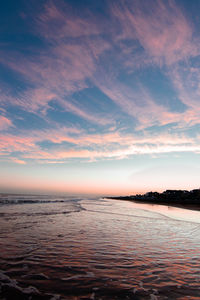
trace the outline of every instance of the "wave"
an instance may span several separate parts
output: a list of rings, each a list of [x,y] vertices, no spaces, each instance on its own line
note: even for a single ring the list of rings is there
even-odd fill
[[[82,200],[82,198],[64,197],[46,196],[48,195],[43,196],[29,195],[8,195],[0,194],[0,205],[7,205],[26,204],[31,204],[50,203],[63,203],[67,202],[68,203],[72,201],[75,202]]]
[[[21,287],[18,282],[14,279],[12,279],[4,273],[5,272],[0,271],[0,295],[1,299],[39,299],[52,300],[56,300],[60,299],[60,295],[47,293],[40,292],[36,287],[32,286],[25,287]],[[44,279],[44,275],[39,273],[37,278]]]

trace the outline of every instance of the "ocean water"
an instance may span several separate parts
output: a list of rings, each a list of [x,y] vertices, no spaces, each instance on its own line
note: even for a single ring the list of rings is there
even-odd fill
[[[97,198],[71,197],[62,196],[10,195],[1,194],[0,199],[0,299],[126,299],[200,299],[200,212],[178,208],[158,205],[133,203],[133,202]]]

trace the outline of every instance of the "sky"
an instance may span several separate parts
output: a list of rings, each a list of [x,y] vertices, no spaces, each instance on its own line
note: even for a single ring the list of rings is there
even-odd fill
[[[200,1],[192,0],[63,0],[15,1],[7,0],[0,3],[0,192],[33,192],[81,194],[124,195],[171,189],[192,189],[200,187],[200,23]]]

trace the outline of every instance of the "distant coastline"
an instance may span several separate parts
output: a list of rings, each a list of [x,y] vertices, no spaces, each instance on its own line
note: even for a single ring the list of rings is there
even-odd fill
[[[155,192],[149,192],[145,194],[139,194],[127,196],[120,196],[106,197],[104,198],[111,199],[133,201],[139,203],[150,203],[154,204],[163,205],[173,206],[185,208],[187,209],[200,210],[200,189],[195,189],[190,191],[184,190],[167,190],[161,193]]]

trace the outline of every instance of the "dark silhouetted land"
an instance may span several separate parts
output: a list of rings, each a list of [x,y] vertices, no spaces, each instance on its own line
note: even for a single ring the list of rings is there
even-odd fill
[[[155,192],[149,192],[145,194],[139,194],[127,196],[122,196],[108,197],[106,198],[113,199],[124,200],[137,202],[144,203],[149,203],[166,205],[173,206],[182,207],[190,209],[200,210],[200,189],[195,189],[190,191],[184,190],[167,190],[161,193]]]

